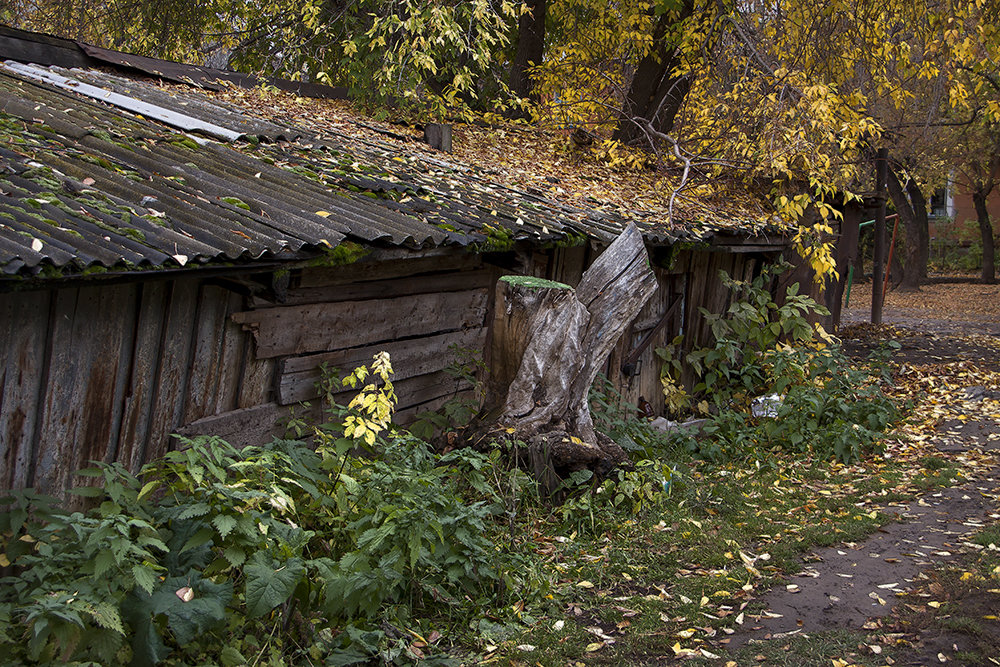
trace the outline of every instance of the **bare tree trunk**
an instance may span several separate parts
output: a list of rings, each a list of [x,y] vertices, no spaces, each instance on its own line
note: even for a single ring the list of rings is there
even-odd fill
[[[669,29],[678,22],[691,16],[694,9],[694,0],[685,0],[678,12],[668,11],[660,16],[654,29],[653,40],[654,46],[638,65],[623,105],[622,116],[612,138],[627,143],[637,143],[648,139],[641,124],[632,119],[638,118],[648,120],[654,130],[667,135],[671,132],[675,118],[690,88],[691,80],[686,76],[673,76],[673,71],[679,63],[679,55],[667,38]]]
[[[996,283],[995,258],[995,247],[992,226],[987,206],[986,200],[989,190],[979,185],[972,194],[980,230],[983,249],[981,278],[984,283],[991,284]]]
[[[910,177],[903,186],[894,170],[890,170],[887,185],[894,205],[903,223],[905,240],[902,244],[897,238],[897,251],[894,256],[892,274],[894,281],[900,280],[899,288],[908,291],[917,290],[926,278],[929,253],[929,238],[927,204],[926,199],[916,182]],[[895,258],[902,258],[901,265]],[[901,245],[903,252],[898,252]]]
[[[921,282],[918,256],[919,244],[914,211],[907,196],[907,192],[902,186],[894,169],[889,169],[887,183],[888,191],[898,214],[903,224],[905,235],[905,243],[901,244],[898,235],[896,241],[896,250],[893,255],[891,274],[894,280],[898,277],[900,281],[900,289],[907,291],[917,291]],[[905,262],[899,263],[901,245],[905,245]]]
[[[527,98],[537,101],[537,95],[528,70],[532,67],[541,64],[544,52],[546,7],[547,0],[526,0],[525,4],[530,11],[521,15],[518,26],[518,40],[516,53],[511,65],[510,80],[511,90],[520,97]]]
[[[929,217],[927,200],[919,185],[911,178],[906,185],[907,192],[909,196],[913,212],[916,240],[916,255],[915,260],[919,268],[919,277],[922,282],[926,281],[929,258]]]
[[[560,478],[573,471],[588,468],[602,474],[626,459],[619,445],[595,431],[588,404],[589,389],[621,335],[658,286],[640,232],[631,224],[585,273],[576,289],[559,283],[520,276],[507,276],[498,283],[491,349],[492,369],[482,418],[494,423],[486,425],[493,436],[499,435],[527,443],[532,466],[545,491],[552,493]]]

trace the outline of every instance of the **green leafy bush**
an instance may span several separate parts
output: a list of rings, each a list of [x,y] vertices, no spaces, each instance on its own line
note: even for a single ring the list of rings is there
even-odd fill
[[[386,429],[395,402],[387,356],[349,375],[344,383],[364,386],[348,406],[330,405],[329,422],[314,428],[311,441],[283,440],[238,450],[216,437],[183,440],[181,448],[146,466],[137,478],[118,465],[101,465],[85,473],[103,478],[103,487],[82,490],[101,504],[88,512],[65,513],[51,499],[22,490],[3,500],[7,510],[0,515],[3,557],[9,575],[0,580],[0,639],[9,660],[30,664],[55,662],[113,664],[244,664],[254,655],[260,664],[277,664],[301,654],[328,664],[350,664],[377,656],[404,660],[410,647],[393,628],[413,625],[416,610],[444,609],[467,599],[480,606],[504,601],[504,592],[523,587],[507,550],[497,548],[490,536],[504,505],[498,492],[471,494],[471,490],[490,491],[498,459],[467,450],[441,457],[409,434]]]
[[[798,284],[790,285],[780,306],[766,288],[773,277],[786,269],[787,265],[768,267],[754,281],[735,281],[723,272],[720,279],[732,290],[733,303],[724,314],[703,313],[716,338],[715,346],[691,351],[684,359],[694,367],[698,380],[690,397],[678,385],[683,366],[677,356],[681,340],[657,351],[663,360],[662,380],[667,401],[687,407],[694,399],[702,398],[701,411],[712,415],[697,438],[684,433],[677,436],[692,453],[719,462],[775,448],[849,462],[877,449],[888,428],[899,418],[899,410],[882,392],[879,384],[887,380],[883,360],[874,358],[859,366],[845,357],[836,340],[810,321],[810,315],[829,313],[809,297],[798,293]],[[753,404],[760,401],[756,415]]]
[[[851,364],[837,346],[819,349],[787,348],[774,357],[776,367],[787,365],[793,369],[798,380],[784,384],[784,393],[770,405],[772,413],[758,416],[744,410],[724,410],[711,419],[697,438],[687,436],[688,448],[701,456],[717,461],[745,458],[773,448],[805,454],[822,459],[836,459],[847,464],[879,450],[888,430],[900,417],[900,410],[882,391],[879,384],[882,367],[878,358],[869,360],[869,365]]]

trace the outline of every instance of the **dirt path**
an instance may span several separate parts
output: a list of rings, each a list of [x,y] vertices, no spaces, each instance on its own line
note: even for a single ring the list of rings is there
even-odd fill
[[[792,638],[840,629],[874,633],[898,624],[900,602],[930,595],[924,590],[942,568],[958,564],[982,547],[970,542],[971,536],[1000,520],[1000,387],[973,385],[956,389],[947,397],[951,418],[941,417],[929,442],[943,461],[964,471],[969,481],[957,486],[931,491],[911,502],[886,504],[879,510],[897,518],[867,540],[814,551],[803,558],[803,571],[758,599],[765,605],[765,612],[746,619],[741,631],[717,644],[724,658],[740,658],[739,664],[767,664],[749,657],[766,642],[785,642]],[[932,368],[971,362],[981,369],[1000,372],[1000,288],[985,285],[986,291],[956,289],[952,284],[929,285],[924,301],[911,295],[889,299],[883,320],[901,346],[892,360],[901,368]],[[908,649],[898,655],[895,665],[961,664],[969,641],[962,632],[935,631],[906,638]],[[842,332],[848,352],[861,356],[873,347],[873,328],[866,324],[870,294],[862,287],[851,309],[844,310]],[[1000,611],[1000,596],[983,590],[972,605]],[[879,663],[880,646],[869,647],[868,657]],[[992,634],[1000,647],[1000,622]],[[937,310],[929,310],[927,304],[937,304]]]
[[[954,562],[977,548],[968,541],[970,537],[1000,517],[1000,470],[995,468],[981,480],[935,492],[910,503],[886,505],[883,511],[897,517],[897,522],[889,524],[868,540],[815,551],[804,557],[805,568],[784,587],[774,589],[760,599],[766,606],[766,611],[747,622],[748,629],[729,638],[728,648],[733,649],[748,644],[837,629],[871,630],[877,627],[871,620],[889,615],[901,594],[911,590],[926,576],[926,572]],[[1000,441],[994,441],[994,450],[1000,449]]]
[[[942,334],[979,334],[1000,337],[1000,284],[984,285],[967,276],[937,276],[916,292],[903,292],[892,290],[886,295],[883,312],[883,322],[925,333]],[[871,283],[861,283],[853,286],[849,307],[843,309],[841,320],[843,326],[870,321],[871,303]]]

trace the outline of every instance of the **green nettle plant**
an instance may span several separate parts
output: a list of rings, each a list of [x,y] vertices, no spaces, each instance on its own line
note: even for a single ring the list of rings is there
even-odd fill
[[[503,602],[504,591],[521,589],[517,567],[506,566],[511,554],[494,546],[488,527],[503,510],[503,500],[494,492],[469,496],[470,489],[489,490],[496,459],[469,450],[438,456],[413,435],[388,429],[395,401],[388,355],[377,355],[372,365],[354,370],[342,383],[361,390],[347,406],[330,405],[329,422],[313,428],[312,441],[284,440],[238,450],[216,437],[183,440],[181,448],[146,466],[137,478],[116,463],[83,472],[103,479],[103,486],[77,490],[101,503],[89,512],[65,512],[50,498],[20,490],[2,501],[7,510],[0,514],[0,556],[5,575],[0,581],[0,641],[8,660],[29,664],[275,664],[298,655],[329,665],[416,659],[407,631],[393,629],[417,625],[413,610],[470,601],[481,606]]]
[[[899,410],[882,392],[879,385],[890,380],[878,355],[859,367],[848,360],[833,337],[808,319],[811,314],[827,315],[828,311],[809,297],[798,293],[798,283],[789,287],[780,306],[766,287],[773,277],[789,268],[785,263],[768,267],[752,281],[736,281],[722,271],[721,280],[732,291],[733,303],[723,315],[701,311],[716,338],[715,346],[692,351],[682,359],[693,367],[698,379],[690,396],[679,384],[684,363],[678,357],[682,339],[656,351],[663,361],[661,376],[666,402],[676,413],[687,409],[700,398],[699,411],[712,415],[711,422],[702,428],[702,438],[687,437],[688,448],[709,459],[722,460],[773,447],[848,462],[876,449],[888,428],[899,418]],[[756,414],[752,408],[754,400],[763,401]]]

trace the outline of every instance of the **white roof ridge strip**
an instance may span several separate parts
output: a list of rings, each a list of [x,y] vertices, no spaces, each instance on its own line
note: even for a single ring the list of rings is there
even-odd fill
[[[2,64],[10,70],[33,79],[49,83],[65,90],[69,90],[155,120],[160,121],[184,131],[196,130],[224,141],[234,141],[242,137],[243,133],[184,114],[111,91],[74,79],[67,78],[43,67],[24,64],[8,60]]]

